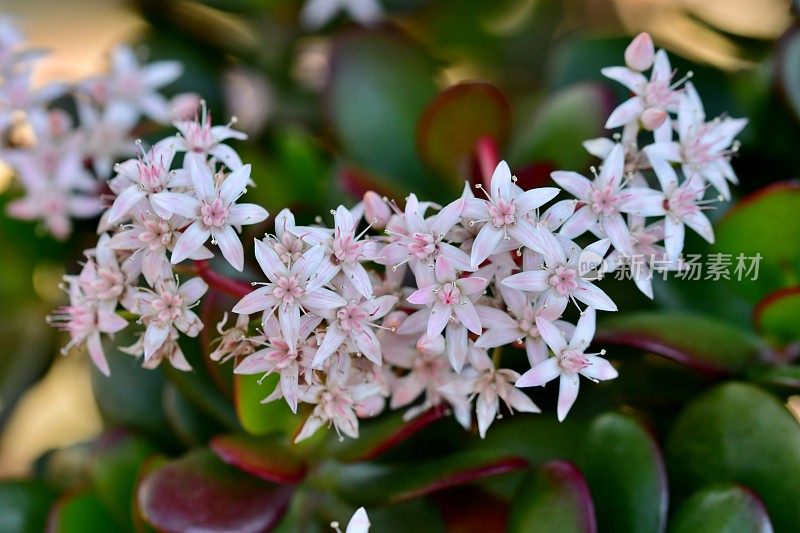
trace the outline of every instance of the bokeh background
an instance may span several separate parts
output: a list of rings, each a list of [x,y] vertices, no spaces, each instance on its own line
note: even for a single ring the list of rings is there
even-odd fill
[[[650,31],[657,45],[669,50],[679,71],[691,70],[710,117],[724,111],[751,119],[734,165],[742,183],[735,193],[742,195],[771,182],[796,178],[800,167],[800,46],[789,0],[383,0],[390,17],[380,31],[386,36],[383,46],[424,47],[423,59],[409,67],[431,75],[423,81],[393,76],[394,65],[371,63],[370,47],[359,48],[359,32],[343,17],[313,34],[296,24],[301,2],[290,0],[123,1],[111,0],[22,0],[2,2],[0,11],[18,17],[32,44],[52,50],[36,72],[37,84],[57,80],[75,81],[106,69],[108,51],[118,42],[131,42],[144,57],[182,60],[187,74],[167,90],[172,94],[194,90],[206,99],[219,123],[234,114],[251,139],[236,146],[245,161],[252,162],[258,188],[250,193],[273,213],[285,205],[306,213],[321,212],[341,202],[352,202],[367,185],[398,195],[411,189],[438,199],[456,194],[467,168],[442,168],[418,153],[413,131],[421,108],[440,89],[464,80],[488,80],[503,91],[511,104],[514,131],[502,152],[515,166],[525,162],[528,179],[541,181],[553,167],[581,170],[592,161],[579,142],[602,134],[604,118],[623,93],[599,75],[601,66],[620,64],[626,42],[639,31]],[[60,357],[61,335],[45,326],[44,316],[63,300],[57,284],[66,269],[92,241],[93,223],[81,224],[70,241],[57,243],[28,223],[0,219],[0,347],[0,477],[25,475],[44,451],[86,440],[101,433],[103,419],[96,405],[87,358],[79,354]],[[371,68],[371,77],[356,68],[335,91],[326,82],[336,65],[336,52],[360,55],[359,68]],[[701,309],[713,300],[713,293],[664,293],[664,306],[680,307],[689,297]],[[750,314],[733,298],[721,312],[735,323],[748,324]],[[363,96],[373,90],[388,91],[397,97],[392,107]],[[0,174],[2,204],[15,193],[9,172]],[[651,305],[638,295],[628,295],[620,308],[635,309]],[[401,53],[397,61],[416,62],[417,55]]]

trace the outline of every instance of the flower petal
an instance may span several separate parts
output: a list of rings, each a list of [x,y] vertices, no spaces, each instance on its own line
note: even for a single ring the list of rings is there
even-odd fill
[[[559,422],[563,421],[577,398],[579,390],[580,382],[577,375],[572,376],[564,374],[562,374],[560,380],[560,384],[557,408],[557,414]]]
[[[225,225],[219,230],[212,231],[213,240],[215,240],[220,249],[224,258],[238,271],[243,271],[244,261],[244,253],[242,244],[238,235],[231,225]]]
[[[204,228],[200,221],[195,221],[183,232],[176,243],[171,256],[171,264],[177,264],[196,252],[208,239],[210,235],[210,231]]]
[[[199,200],[186,193],[160,192],[150,196],[150,199],[153,204],[168,213],[180,216],[190,220],[198,219],[198,214],[201,204]]]
[[[533,270],[512,275],[503,279],[501,283],[506,286],[515,289],[533,292],[541,292],[550,288],[549,278],[551,274],[545,270]]]
[[[559,376],[561,371],[556,357],[551,357],[538,364],[523,374],[515,383],[515,387],[525,387],[542,386]]]
[[[229,224],[238,226],[243,225],[249,225],[259,223],[267,219],[269,215],[266,209],[256,204],[248,203],[243,204],[235,204],[230,208],[228,222]]]

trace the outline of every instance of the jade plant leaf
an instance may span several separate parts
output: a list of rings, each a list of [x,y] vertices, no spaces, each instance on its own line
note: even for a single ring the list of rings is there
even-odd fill
[[[800,121],[800,30],[796,25],[780,39],[778,50],[777,61],[777,81],[786,102],[794,114],[796,119]]]
[[[771,292],[787,287],[800,276],[800,225],[789,223],[776,223],[776,220],[793,220],[800,208],[800,182],[793,181],[772,184],[743,198],[736,206],[729,210],[717,224],[714,251],[731,255],[733,267],[738,264],[738,256],[750,257],[761,256],[757,279],[751,280],[752,276],[745,276],[741,282],[732,276],[731,287],[754,303]]]
[[[556,93],[541,104],[536,110],[532,117],[520,121],[523,129],[515,133],[511,145],[509,158],[514,165],[518,166],[535,162],[547,162],[560,169],[568,169],[582,172],[592,157],[581,145],[582,141],[603,135],[603,125],[608,114],[611,97],[601,85],[588,83],[573,86]]]
[[[65,496],[56,503],[51,510],[48,520],[48,530],[57,533],[102,533],[111,529],[122,531],[131,531],[130,522],[120,523],[115,521],[115,517],[105,505],[98,494],[88,491],[69,496]]]
[[[753,313],[753,320],[757,328],[767,336],[781,344],[788,344],[800,340],[800,323],[797,319],[800,315],[800,287],[791,287],[774,292],[762,299],[756,306]]]
[[[642,349],[662,356],[703,372],[711,374],[727,374],[739,372],[759,362],[765,355],[765,348],[755,336],[729,324],[704,315],[674,312],[641,312],[607,319],[600,324],[595,341],[598,345],[614,344]]]
[[[158,529],[173,531],[200,530],[237,530],[260,531],[267,530],[276,524],[283,515],[289,503],[293,490],[292,486],[270,483],[248,475],[223,463],[208,450],[198,449],[176,460],[166,462],[145,476],[138,488],[137,496],[140,509],[146,521]]]
[[[511,110],[508,102],[502,92],[491,84],[480,82],[466,82],[455,85],[444,90],[425,108],[417,129],[417,145],[424,161],[442,174],[450,177],[457,183],[461,183],[468,172],[478,139],[485,137],[492,139],[498,146],[502,146],[508,138],[511,127]]]
[[[291,432],[298,424],[299,418],[293,414],[283,399],[266,404],[259,403],[273,391],[279,379],[278,373],[271,375],[262,380],[259,375],[247,375],[235,374],[234,379],[234,404],[240,424],[248,433],[255,435],[264,435],[277,432]]]
[[[289,450],[287,440],[280,437],[256,437],[248,435],[221,435],[213,438],[209,444],[210,448],[220,460],[245,472],[259,478],[277,483],[296,483],[302,480],[306,471],[306,464]]]
[[[39,481],[33,480],[7,480],[0,483],[0,531],[12,533],[17,532],[31,532],[44,530],[48,511],[57,497],[57,493],[54,489]]]
[[[753,492],[743,486],[722,484],[702,489],[690,497],[680,508],[671,522],[669,533],[736,533],[742,531],[757,533],[771,533],[773,529],[763,504]]]
[[[753,490],[763,501],[777,531],[797,531],[800,527],[800,507],[797,503],[797,495],[800,491],[800,424],[774,396],[752,385],[737,383],[729,383],[717,387],[701,396],[688,405],[678,418],[668,438],[666,448],[671,485],[685,494],[716,482],[740,483]]]
[[[664,462],[660,449],[650,432],[632,417],[616,413],[600,415],[590,426],[578,463],[590,488],[595,505],[598,527],[604,531],[627,532],[662,532],[666,522],[668,499],[668,489]]]
[[[385,502],[395,503],[423,496],[441,490],[478,481],[489,477],[522,470],[528,468],[528,463],[525,459],[477,452],[465,452],[446,456],[435,460],[388,464],[368,463],[340,464],[329,465],[328,469],[320,474],[331,489],[341,495],[345,500],[362,505],[373,505]]]
[[[597,530],[593,502],[586,482],[578,468],[571,463],[559,460],[553,460],[544,464],[536,471],[529,474],[520,485],[513,499],[509,520],[509,531],[513,533],[535,531],[545,533],[593,533]]]
[[[440,184],[435,186],[428,180],[415,145],[416,126],[424,108],[437,93],[434,81],[434,63],[423,49],[398,32],[355,30],[339,35],[334,42],[330,65],[331,73],[325,95],[328,117],[342,149],[353,161],[405,190],[443,195]]]

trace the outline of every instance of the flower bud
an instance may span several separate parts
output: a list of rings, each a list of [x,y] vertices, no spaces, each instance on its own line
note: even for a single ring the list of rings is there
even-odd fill
[[[170,120],[177,121],[191,120],[195,117],[200,101],[200,97],[197,93],[188,92],[184,93],[181,93],[173,97],[169,103],[170,115]]]
[[[367,191],[363,196],[364,213],[367,223],[372,223],[376,229],[381,229],[385,227],[392,213],[389,207],[382,197],[373,191]]]
[[[443,353],[445,349],[445,338],[441,335],[437,335],[432,339],[428,339],[427,335],[425,335],[418,340],[416,347],[419,352],[426,356],[437,356]]]
[[[646,108],[641,115],[641,122],[646,130],[653,131],[662,125],[667,118],[667,112],[658,108]]]
[[[654,47],[653,42],[649,34],[643,32],[636,36],[626,49],[624,54],[626,65],[630,68],[637,71],[643,71],[648,69],[652,66],[654,59]]]

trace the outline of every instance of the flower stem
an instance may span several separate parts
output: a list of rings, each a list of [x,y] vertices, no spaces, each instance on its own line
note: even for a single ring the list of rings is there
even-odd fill
[[[252,287],[248,283],[233,279],[211,269],[207,260],[196,260],[194,263],[194,271],[212,288],[236,298],[241,298],[248,294],[252,291]]]
[[[496,143],[494,139],[488,136],[482,136],[476,141],[475,150],[476,157],[480,171],[483,186],[490,190],[490,182],[495,169],[500,161],[499,151]]]
[[[494,348],[492,355],[492,362],[496,369],[497,368],[498,368],[500,364],[502,353],[502,346],[501,346]]]

